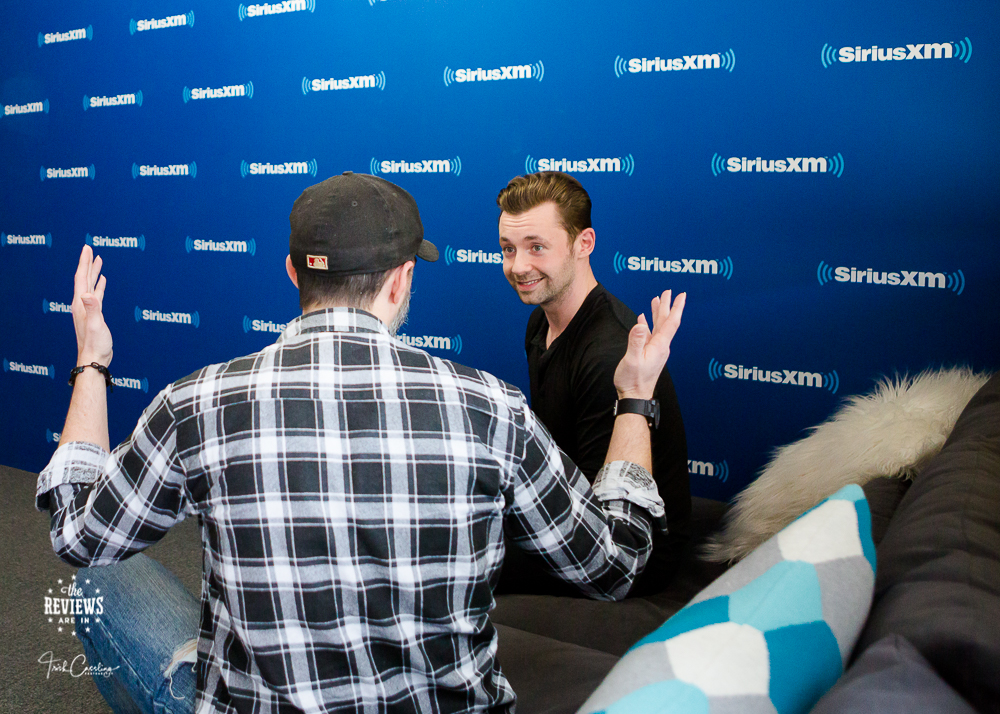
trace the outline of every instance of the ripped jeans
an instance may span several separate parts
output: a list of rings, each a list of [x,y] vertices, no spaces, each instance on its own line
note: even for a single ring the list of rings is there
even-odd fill
[[[102,598],[102,615],[75,616],[77,635],[82,645],[97,688],[116,714],[189,714],[193,712],[196,680],[192,662],[199,625],[199,603],[176,577],[159,563],[141,553],[114,565],[81,569],[76,576],[76,583],[85,598]]]

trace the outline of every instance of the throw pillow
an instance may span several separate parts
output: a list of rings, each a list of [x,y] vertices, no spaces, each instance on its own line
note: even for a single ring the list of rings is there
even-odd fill
[[[630,648],[580,710],[578,714],[641,714],[745,712],[806,713],[839,678],[866,618],[874,586],[875,555],[867,503],[859,485],[849,485],[803,515],[713,582],[662,626]]]

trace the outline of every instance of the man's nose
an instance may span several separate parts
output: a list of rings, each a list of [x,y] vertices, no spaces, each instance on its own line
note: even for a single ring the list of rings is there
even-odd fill
[[[514,256],[511,262],[511,273],[518,275],[522,275],[528,273],[531,269],[529,256],[526,251],[517,250],[519,251],[515,251]]]

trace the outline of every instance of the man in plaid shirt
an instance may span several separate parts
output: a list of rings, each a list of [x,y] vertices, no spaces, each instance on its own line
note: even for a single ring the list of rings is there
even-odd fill
[[[101,261],[85,246],[75,278],[73,312],[79,350],[72,400],[59,447],[38,480],[37,505],[50,510],[53,547],[63,560],[86,569],[76,577],[85,597],[103,597],[101,622],[76,627],[90,662],[114,673],[94,680],[115,711],[234,712],[449,712],[512,711],[515,697],[496,661],[497,634],[487,615],[507,542],[540,555],[554,573],[593,598],[622,598],[645,563],[654,524],[662,528],[663,506],[651,477],[649,428],[643,415],[683,312],[684,296],[653,298],[654,330],[640,317],[616,376],[620,408],[606,464],[591,487],[536,420],[519,391],[486,373],[430,356],[393,338],[406,313],[415,258],[437,260],[437,249],[424,239],[416,204],[408,193],[381,178],[347,173],[306,189],[293,206],[288,274],[299,289],[303,315],[290,323],[275,344],[255,354],[205,368],[166,387],[147,408],[130,438],[110,452],[105,391],[113,343],[101,312],[106,284]],[[199,520],[205,554],[200,605],[164,568],[139,553],[190,514]]]

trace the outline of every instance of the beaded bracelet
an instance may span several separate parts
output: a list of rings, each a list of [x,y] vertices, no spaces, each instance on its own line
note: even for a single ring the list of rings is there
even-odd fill
[[[107,388],[113,392],[113,385],[111,376],[107,367],[93,361],[92,363],[79,366],[72,369],[68,383],[71,387],[75,385],[76,377],[88,367],[94,368],[104,376]]]

